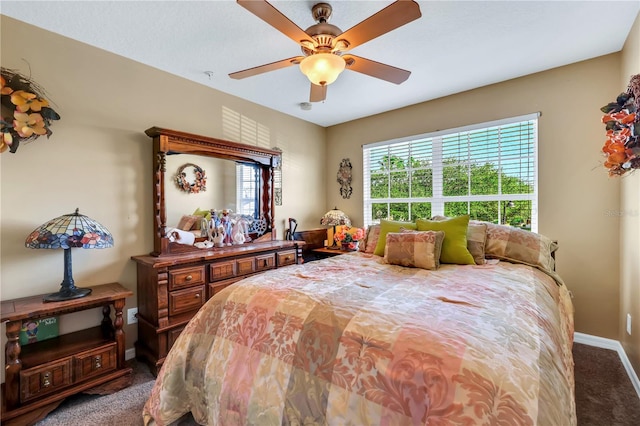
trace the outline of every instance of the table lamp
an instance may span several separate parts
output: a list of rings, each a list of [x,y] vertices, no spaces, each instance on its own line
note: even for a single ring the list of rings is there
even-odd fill
[[[351,226],[350,218],[343,212],[336,207],[329,211],[324,214],[320,221],[321,225],[326,226],[333,226],[333,236],[335,236],[336,226],[340,225],[344,225]],[[337,249],[341,248],[336,243],[334,238],[332,238],[332,245],[328,248]]]
[[[78,247],[87,249],[112,247],[114,243],[112,235],[105,227],[94,220],[79,213],[79,209],[75,209],[75,213],[63,215],[47,222],[30,233],[25,242],[26,248],[41,249],[64,249],[64,277],[59,291],[48,295],[44,297],[44,302],[62,301],[84,297],[91,293],[91,288],[79,288],[75,286],[72,274],[72,267],[71,248]]]

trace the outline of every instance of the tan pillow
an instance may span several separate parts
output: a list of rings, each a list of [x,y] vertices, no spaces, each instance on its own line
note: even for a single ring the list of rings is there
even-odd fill
[[[477,265],[483,265],[485,262],[485,249],[487,229],[487,225],[483,223],[481,224],[475,224],[471,223],[468,225],[467,236],[467,247]]]
[[[487,237],[485,247],[485,256],[488,258],[495,258],[529,265],[550,272],[555,269],[555,261],[551,254],[557,250],[558,245],[549,238],[543,235],[529,231],[505,225],[501,225],[485,222],[479,222],[473,221],[472,224],[483,223],[487,224]]]
[[[442,245],[445,235],[444,231],[425,231],[421,232],[412,230],[404,230],[400,233],[390,232],[386,234],[386,241],[384,255],[385,262],[390,264],[411,267],[415,267],[430,270],[438,269],[440,256]]]
[[[367,230],[365,240],[359,244],[359,249],[364,252],[368,254],[373,254],[375,250],[380,234],[380,224],[370,225]]]
[[[178,224],[175,228],[185,231],[190,231],[193,226],[195,222],[201,218],[200,216],[188,215],[183,215]]]

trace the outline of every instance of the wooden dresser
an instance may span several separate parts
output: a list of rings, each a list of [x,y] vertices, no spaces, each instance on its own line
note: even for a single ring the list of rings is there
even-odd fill
[[[185,326],[207,299],[229,285],[245,277],[273,269],[301,262],[304,241],[284,241],[275,239],[274,168],[280,164],[280,151],[167,129],[152,127],[145,132],[153,141],[153,253],[132,257],[137,263],[138,336],[136,344],[136,357],[148,363],[152,372],[156,374],[174,343]],[[175,177],[166,172],[167,157],[188,154],[187,160],[197,156],[227,160],[253,169],[254,184],[251,190],[243,187],[243,191],[255,191],[245,198],[252,199],[253,212],[249,215],[262,224],[261,229],[248,232],[251,243],[204,249],[172,241],[167,233],[168,223],[177,223],[177,218],[167,219],[166,193],[175,183]],[[211,178],[206,185],[211,186],[207,191],[221,193],[225,188],[212,186],[220,183]],[[236,201],[237,189],[233,187],[234,198],[221,203],[226,207]],[[221,208],[213,204],[204,208],[211,209]]]
[[[148,364],[153,374],[157,373],[172,346],[187,323],[207,300],[222,289],[248,276],[299,262],[298,252],[302,242],[296,241],[273,241],[205,250],[200,253],[193,253],[171,256],[156,257],[148,255],[132,257],[137,262],[138,338],[136,345],[136,357]]]

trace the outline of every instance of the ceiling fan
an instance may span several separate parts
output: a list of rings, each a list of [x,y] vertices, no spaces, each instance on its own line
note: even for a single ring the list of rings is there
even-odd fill
[[[300,45],[304,56],[297,56],[229,74],[230,78],[241,79],[298,64],[301,70],[311,81],[310,102],[318,102],[326,99],[327,85],[333,83],[344,68],[397,84],[404,82],[410,76],[410,71],[405,70],[354,55],[345,52],[421,17],[419,6],[414,0],[398,0],[344,32],[334,25],[328,23],[333,9],[328,3],[319,3],[313,6],[312,14],[316,24],[311,26],[304,31],[268,2],[264,0],[237,0],[238,4],[251,12],[287,36]]]

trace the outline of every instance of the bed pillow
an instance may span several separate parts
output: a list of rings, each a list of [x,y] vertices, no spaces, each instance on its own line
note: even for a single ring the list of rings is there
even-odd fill
[[[370,225],[367,230],[364,242],[361,242],[359,246],[361,251],[369,254],[373,254],[375,250],[379,238],[380,232],[380,224],[376,224],[374,225]]]
[[[178,224],[175,228],[185,231],[190,231],[193,226],[199,218],[198,216],[190,215],[183,215]]]
[[[210,210],[202,210],[199,208],[197,208],[192,215],[198,217],[198,221],[197,219],[195,223],[194,229],[200,229],[200,221],[199,219],[203,217],[204,218],[209,222],[211,219],[211,214]]]
[[[475,262],[473,257],[467,248],[467,236],[469,217],[467,214],[449,219],[438,221],[419,219],[415,222],[419,231],[444,231],[445,237],[442,246],[440,261],[442,263],[458,264],[465,265],[469,264],[473,265]]]
[[[384,256],[384,252],[386,243],[386,234],[390,232],[400,232],[400,229],[403,228],[412,230],[416,230],[416,224],[412,222],[394,221],[382,219],[380,222],[380,231],[377,243],[373,254],[380,256]]]
[[[469,220],[469,223],[467,233],[467,247],[477,265],[481,265],[485,264],[485,251],[487,227],[487,223],[473,220]],[[441,216],[433,216],[430,220],[440,221],[450,219],[449,217]]]
[[[438,269],[442,245],[445,235],[444,231],[424,231],[404,230],[398,233],[390,232],[386,234],[386,241],[384,255],[384,259],[386,263],[408,267],[413,267],[431,270]]]
[[[487,238],[485,246],[485,257],[490,258],[502,259],[512,262],[526,264],[550,272],[555,269],[555,261],[552,255],[557,249],[559,245],[544,235],[510,226],[487,223]]]
[[[485,262],[485,250],[487,229],[487,225],[483,223],[479,224],[469,223],[467,234],[467,248],[474,259],[474,260],[477,265],[483,265]]]

